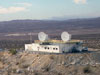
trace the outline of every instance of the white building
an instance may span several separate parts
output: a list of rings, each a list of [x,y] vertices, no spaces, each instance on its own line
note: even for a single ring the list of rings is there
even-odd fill
[[[43,42],[42,42],[38,40],[37,39],[34,43],[30,44],[25,44],[25,51],[30,51],[41,52],[54,53],[64,53],[76,51],[76,50],[78,51],[82,50],[80,48],[82,43],[81,42],[80,40],[73,40],[66,42],[61,41],[63,40],[51,40]]]

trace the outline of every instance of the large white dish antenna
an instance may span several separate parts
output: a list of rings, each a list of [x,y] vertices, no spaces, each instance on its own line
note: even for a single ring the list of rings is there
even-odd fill
[[[44,41],[48,40],[48,35],[43,32],[39,32],[38,37],[39,40],[43,42]]]
[[[71,38],[71,36],[68,32],[64,31],[63,33],[62,31],[61,38],[64,42],[65,42],[69,41]]]

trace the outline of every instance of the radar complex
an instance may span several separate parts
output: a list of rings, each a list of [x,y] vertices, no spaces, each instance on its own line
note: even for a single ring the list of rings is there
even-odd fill
[[[79,52],[84,50],[85,51],[88,49],[83,50],[85,49],[83,49],[81,40],[71,40],[71,34],[69,34],[69,33],[65,31],[61,33],[61,40],[54,40],[49,38],[47,34],[43,32],[39,32],[38,35],[38,39],[40,40],[34,40],[34,43],[30,44],[25,44],[25,51],[29,51],[40,52],[55,53],[60,53],[75,52]]]

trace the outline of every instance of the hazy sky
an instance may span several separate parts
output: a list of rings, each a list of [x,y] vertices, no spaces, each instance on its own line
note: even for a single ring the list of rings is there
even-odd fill
[[[0,21],[8,20],[23,19],[63,19],[78,18],[99,17],[100,15],[100,0],[0,0]]]

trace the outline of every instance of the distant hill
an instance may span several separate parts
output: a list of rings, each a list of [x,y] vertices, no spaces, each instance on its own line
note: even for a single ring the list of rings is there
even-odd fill
[[[95,33],[100,33],[100,17],[98,18],[82,19],[75,19],[60,21],[44,20],[18,20],[6,21],[0,22],[0,33],[13,33],[11,32],[15,33],[13,32],[18,33],[33,32],[38,33],[36,32],[44,31],[49,33],[65,31],[68,31],[73,34],[79,34],[83,33],[85,34],[90,33],[88,34]]]

